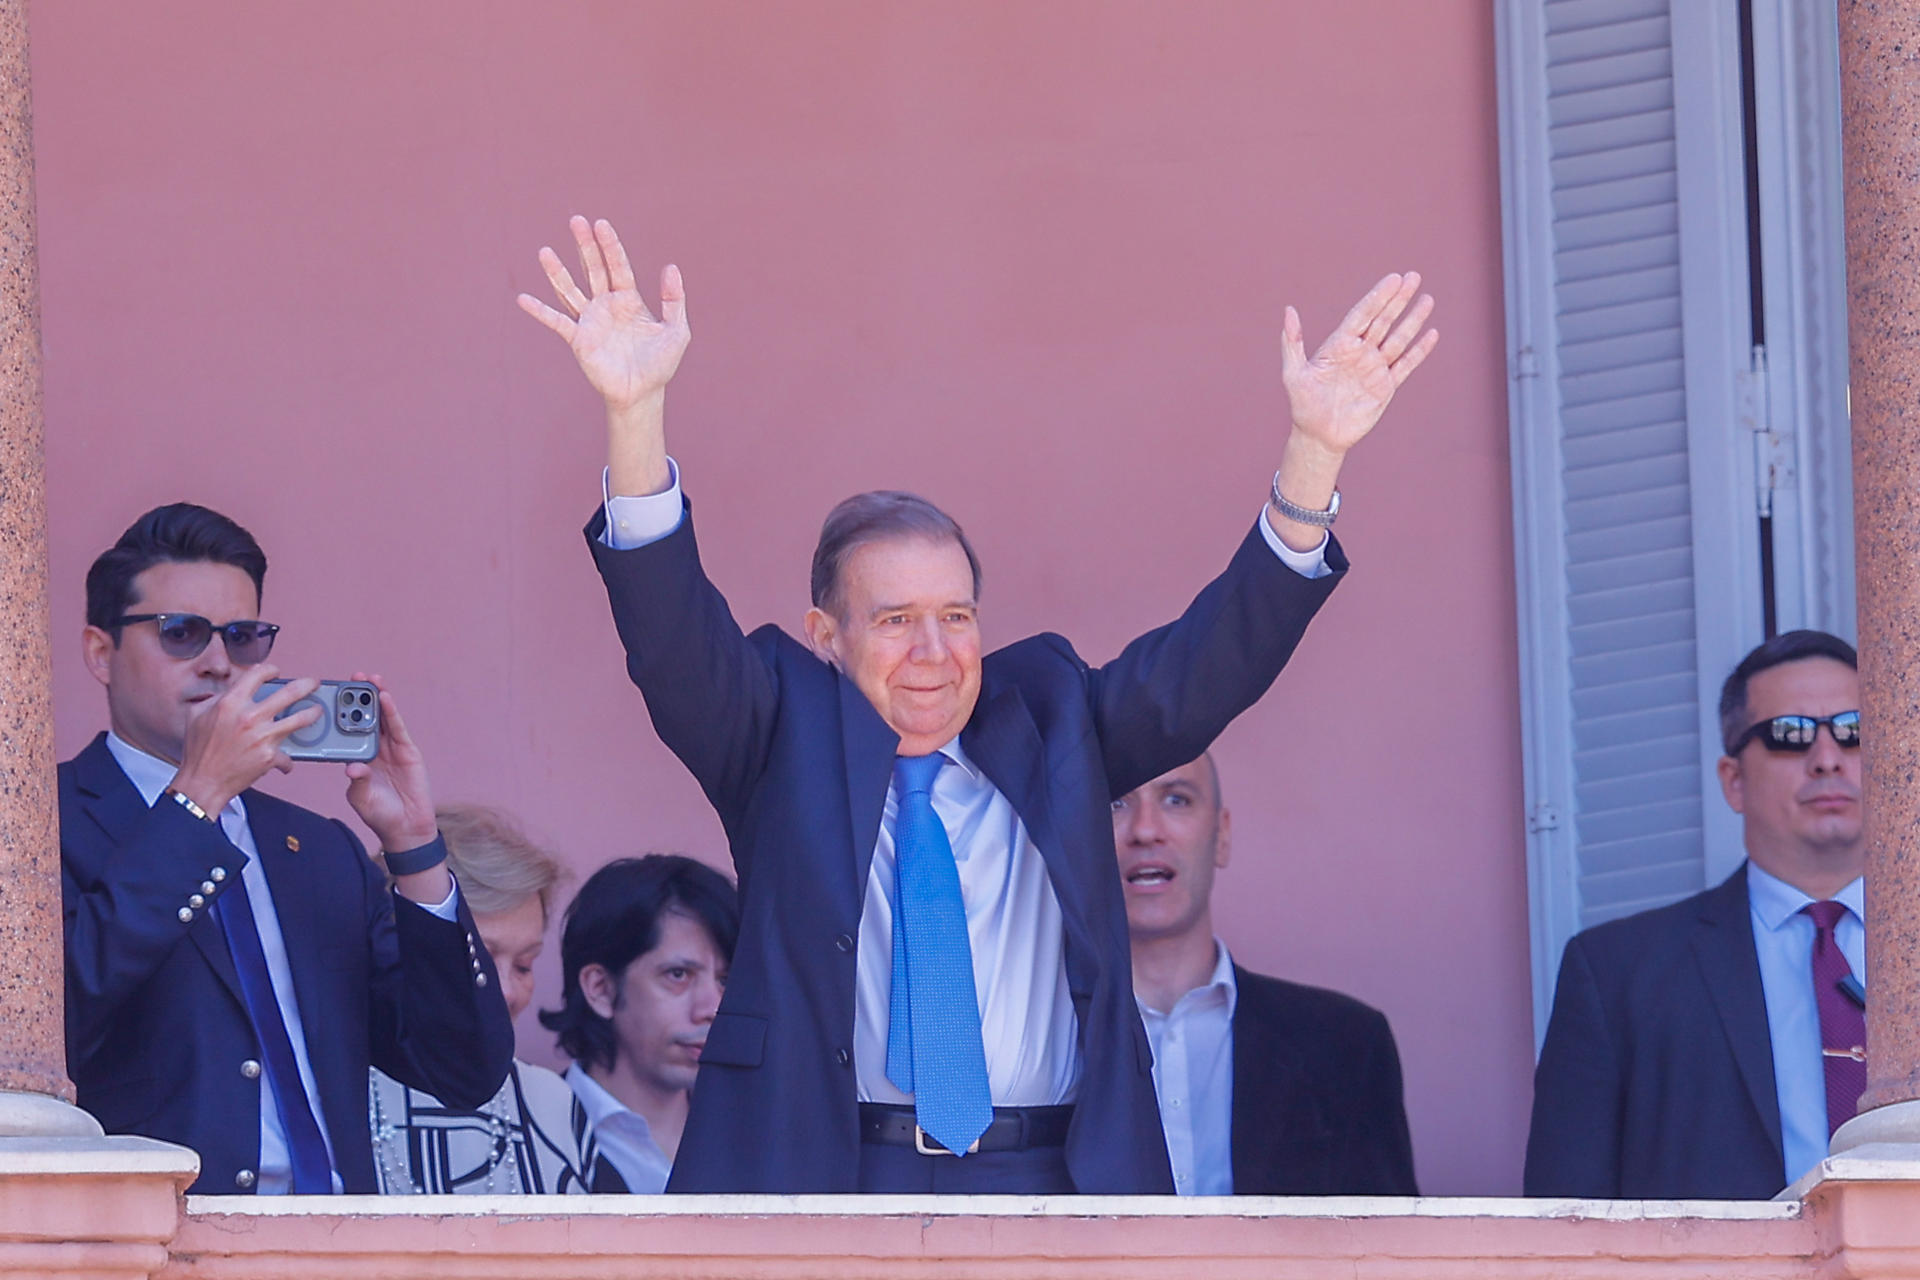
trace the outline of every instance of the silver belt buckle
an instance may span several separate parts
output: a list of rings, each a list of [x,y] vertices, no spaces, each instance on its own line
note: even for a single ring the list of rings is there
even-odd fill
[[[916,1121],[914,1128],[914,1145],[917,1152],[923,1155],[934,1156],[956,1156],[960,1154],[952,1151],[927,1135]],[[977,1136],[964,1154],[974,1154],[979,1151],[980,1140]]]

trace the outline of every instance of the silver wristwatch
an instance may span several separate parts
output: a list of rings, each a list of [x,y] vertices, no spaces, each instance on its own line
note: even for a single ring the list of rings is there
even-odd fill
[[[1282,516],[1299,523],[1323,529],[1332,527],[1341,507],[1341,494],[1337,489],[1333,492],[1328,507],[1324,510],[1316,510],[1303,507],[1288,500],[1281,492],[1278,471],[1275,472],[1269,502]]]

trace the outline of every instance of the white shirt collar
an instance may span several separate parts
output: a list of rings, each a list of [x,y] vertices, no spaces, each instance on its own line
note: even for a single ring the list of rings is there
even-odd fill
[[[1769,930],[1778,930],[1815,899],[1748,860],[1748,889],[1752,912],[1757,920]],[[1857,877],[1832,897],[1864,923],[1864,878]]]
[[[642,1134],[651,1142],[650,1129],[644,1117],[624,1104],[588,1073],[580,1063],[574,1062],[566,1073],[566,1080],[581,1103],[591,1125],[598,1127],[618,1116],[623,1123],[637,1124]]]
[[[1137,1003],[1143,1014],[1164,1018],[1181,1011],[1208,1004],[1224,1005],[1225,1015],[1230,1021],[1237,1008],[1237,983],[1230,954],[1224,941],[1215,936],[1214,940],[1216,951],[1216,965],[1206,982],[1184,993],[1177,999],[1172,1009],[1163,1014],[1137,999]]]
[[[153,806],[178,771],[178,767],[128,743],[110,730],[106,736],[106,746],[125,774],[142,796],[149,807]]]
[[[971,759],[962,746],[958,734],[952,740],[937,749],[937,753],[944,755],[967,774],[970,780],[977,782],[983,780],[984,776],[980,769]]]

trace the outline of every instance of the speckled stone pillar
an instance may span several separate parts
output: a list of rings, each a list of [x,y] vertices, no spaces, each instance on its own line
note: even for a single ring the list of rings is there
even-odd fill
[[[73,1090],[65,1075],[60,885],[52,735],[34,189],[25,0],[0,0],[0,617],[6,618],[6,643],[0,646],[0,954],[0,1125],[0,1133],[85,1131],[51,1099],[72,1100]]]
[[[1839,0],[1857,573],[1863,714],[1869,728],[1863,760],[1867,847],[1868,1084],[1860,1116],[1835,1135],[1837,1151],[1869,1141],[1920,1141],[1920,877],[1920,0]]]

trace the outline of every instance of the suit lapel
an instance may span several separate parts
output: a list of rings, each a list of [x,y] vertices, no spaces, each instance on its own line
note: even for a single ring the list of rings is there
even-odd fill
[[[1232,1084],[1230,1146],[1235,1188],[1240,1191],[1318,1187],[1325,1179],[1321,1167],[1305,1167],[1304,1161],[1324,1161],[1329,1145],[1325,1122],[1314,1103],[1298,1046],[1281,1033],[1283,1014],[1259,979],[1235,964],[1236,1004],[1232,1025]]]
[[[1778,1097],[1771,1055],[1771,1035],[1751,925],[1745,866],[1702,901],[1691,945],[1747,1093],[1778,1158],[1784,1160]]]
[[[1090,990],[1091,983],[1073,971],[1076,957],[1094,953],[1086,928],[1082,883],[1069,863],[1054,820],[1046,779],[1043,743],[1030,711],[1016,689],[1007,688],[982,702],[962,734],[962,742],[970,758],[1009,800],[1043,859],[1060,906],[1069,943],[1067,954],[1070,986],[1077,991]]]
[[[899,738],[855,684],[842,673],[837,676],[847,793],[856,867],[855,904],[862,902],[883,815]]]
[[[130,839],[136,826],[148,812],[147,806],[106,745],[106,735],[102,732],[74,760],[76,783],[86,799],[83,807],[87,816],[107,838],[110,845],[117,847]]]
[[[126,843],[151,810],[106,746],[106,735],[102,733],[74,760],[76,782],[85,799],[83,807],[88,818],[102,831],[112,848]],[[244,1006],[234,965],[221,928],[209,912],[201,911],[188,930],[188,935],[208,965],[238,1003]]]

